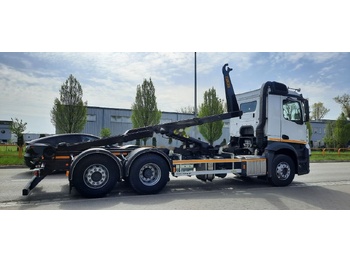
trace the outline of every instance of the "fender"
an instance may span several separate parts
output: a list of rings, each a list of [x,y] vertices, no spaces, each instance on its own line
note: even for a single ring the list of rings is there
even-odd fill
[[[271,175],[271,171],[270,169],[272,165],[272,162],[277,152],[279,154],[284,154],[290,156],[293,161],[295,165],[295,172],[298,173],[298,165],[299,167],[298,158],[298,154],[295,148],[291,145],[285,142],[274,142],[272,143],[271,143],[265,148],[264,157],[266,157],[267,161],[268,176],[270,177]]]
[[[125,177],[128,177],[129,176],[129,172],[133,162],[139,157],[142,155],[147,154],[155,154],[159,155],[166,160],[167,163],[169,167],[169,171],[173,170],[172,169],[172,162],[166,153],[156,148],[138,148],[134,150],[126,157],[126,160],[124,166],[124,173]]]
[[[84,151],[78,155],[74,158],[71,164],[69,175],[69,178],[70,182],[73,178],[73,176],[74,170],[77,164],[84,158],[91,155],[96,154],[100,155],[102,154],[112,159],[117,165],[119,170],[119,174],[123,174],[121,173],[122,169],[122,164],[120,159],[115,156],[109,151],[103,148],[92,148]],[[120,180],[120,177],[117,179]]]

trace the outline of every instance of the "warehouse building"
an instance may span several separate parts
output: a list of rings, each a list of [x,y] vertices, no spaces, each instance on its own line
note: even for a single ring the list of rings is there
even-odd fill
[[[101,107],[87,106],[87,122],[82,132],[100,136],[102,128],[109,128],[111,132],[112,136],[122,134],[126,131],[133,128],[131,120],[131,109],[107,108]],[[194,118],[194,114],[187,114],[175,112],[162,112],[160,124]],[[154,134],[158,146],[180,146],[182,142],[174,139],[169,141],[168,139],[160,134]],[[214,144],[220,144],[223,140],[228,141],[229,139],[229,120],[224,121],[223,135]],[[202,141],[206,141],[199,132],[197,127],[191,127],[185,130],[187,134],[192,137],[201,139]],[[151,138],[147,140],[147,145],[152,145],[152,140]],[[137,141],[131,141],[124,144],[135,144]]]
[[[12,121],[0,120],[0,143],[8,143],[11,139],[11,127]]]

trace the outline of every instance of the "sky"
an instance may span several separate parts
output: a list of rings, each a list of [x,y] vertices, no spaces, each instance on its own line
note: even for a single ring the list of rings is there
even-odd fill
[[[158,107],[161,111],[176,112],[181,108],[194,105],[194,70],[195,52],[0,52],[0,120],[9,120],[17,118],[27,122],[26,133],[54,133],[55,129],[51,122],[50,111],[62,85],[71,73],[80,83],[83,90],[83,99],[90,106],[130,109],[135,99],[137,86],[142,84],[143,80],[151,78],[155,87]],[[301,92],[311,103],[322,102],[330,111],[324,118],[335,119],[341,114],[341,106],[332,99],[350,91],[350,53],[341,52],[196,52],[197,70],[197,105],[203,103],[203,93],[212,87],[216,89],[218,97],[225,99],[222,66],[227,62],[233,69],[230,74],[236,94],[260,88],[265,81],[276,81],[281,82],[292,88],[301,88]]]

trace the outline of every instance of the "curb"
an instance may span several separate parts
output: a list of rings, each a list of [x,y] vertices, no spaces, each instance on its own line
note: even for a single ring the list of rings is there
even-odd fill
[[[0,166],[0,169],[7,169],[22,168],[27,168],[27,166],[25,165],[2,165],[4,166]]]

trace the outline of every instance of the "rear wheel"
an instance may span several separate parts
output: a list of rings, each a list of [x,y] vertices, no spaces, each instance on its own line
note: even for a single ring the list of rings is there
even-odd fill
[[[92,155],[86,157],[80,161],[74,169],[73,178],[73,185],[80,194],[86,197],[101,197],[109,193],[113,189],[117,182],[120,173],[118,165],[109,157],[102,155]]]
[[[146,154],[138,157],[132,164],[130,168],[129,177],[129,181],[131,186],[134,190],[140,194],[153,194],[157,193],[163,189],[169,180],[169,168],[167,163],[164,158],[158,155],[154,154]]]
[[[271,169],[272,171],[270,179],[270,181],[273,185],[278,186],[286,186],[290,184],[293,180],[295,176],[295,168],[294,163],[290,157],[286,155],[277,155],[273,160]]]
[[[212,182],[215,177],[215,175],[213,174],[205,174],[203,175],[196,175],[196,178],[205,182],[209,181]]]

